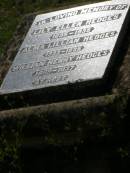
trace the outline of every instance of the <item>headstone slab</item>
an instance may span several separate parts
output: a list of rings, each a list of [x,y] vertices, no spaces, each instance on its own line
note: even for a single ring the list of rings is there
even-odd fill
[[[74,84],[78,82],[85,82],[97,80],[99,79],[102,80],[113,54],[115,47],[118,43],[118,39],[121,31],[125,23],[128,13],[129,7],[128,0],[122,1],[110,1],[88,5],[78,7],[54,12],[44,14],[36,16],[34,21],[13,62],[1,86],[0,93],[3,94],[19,92],[50,87],[53,86],[59,86],[66,85],[70,83]]]

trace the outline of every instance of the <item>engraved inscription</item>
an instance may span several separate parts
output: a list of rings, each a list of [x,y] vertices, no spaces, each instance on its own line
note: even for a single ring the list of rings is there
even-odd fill
[[[81,27],[89,25],[96,24],[104,22],[106,22],[119,19],[121,17],[121,13],[120,13],[118,14],[117,14],[106,16],[95,18],[90,19],[81,21],[77,21],[73,23],[72,22],[70,23],[66,23],[62,25],[58,26],[48,27],[46,27],[42,30],[43,29],[35,30],[32,32],[36,34],[40,33],[44,33],[44,32],[46,33],[58,31],[64,30],[71,29],[79,27]]]
[[[53,77],[47,78],[41,78],[43,77],[33,80],[32,84],[33,86],[37,86],[45,84],[51,84],[60,82],[65,81],[67,80],[69,76],[67,75],[62,75],[64,76],[60,76],[56,77],[56,76],[52,78]]]
[[[77,46],[79,47],[75,47],[65,48],[67,49],[54,50],[48,51],[43,54],[43,57],[48,57],[58,55],[63,55],[73,53],[82,51],[84,48],[84,46]]]
[[[54,39],[62,38],[72,36],[79,35],[91,32],[94,30],[94,27],[90,27],[92,28],[85,28],[78,30],[74,30],[67,32],[56,34],[54,34],[51,36],[50,37],[51,40]]]
[[[50,74],[52,73],[56,73],[67,72],[72,71],[78,66],[74,65],[70,65],[68,66],[64,66],[49,68],[47,68],[43,70],[38,70],[33,72],[32,75],[33,77],[37,77]]]
[[[88,8],[86,8],[78,10],[72,11],[65,13],[53,16],[49,18],[47,18],[43,20],[37,21],[36,24],[37,26],[47,24],[45,23],[55,22],[53,21],[64,19],[69,17],[73,17],[73,16],[85,14],[90,13],[105,11],[121,10],[123,10],[129,6],[126,4],[118,4],[116,5],[110,5],[100,6]]]
[[[44,50],[44,46],[42,45],[30,45],[32,46],[27,46],[23,48],[19,51],[19,54],[23,53],[27,53],[30,52],[28,53],[32,52],[36,52],[42,50]]]
[[[11,72],[15,72],[23,70],[35,69],[46,66],[51,65],[63,64],[76,61],[80,61],[93,58],[102,57],[107,56],[110,52],[109,48],[108,50],[105,50],[93,52],[85,53],[86,54],[71,55],[71,56],[58,59],[49,59],[42,61],[25,64],[20,64],[16,65],[11,68]]]
[[[52,34],[54,35],[50,36],[50,39],[53,39],[66,37],[80,34],[88,33],[93,31],[94,29],[94,27],[90,27],[92,28],[85,28],[78,30],[74,30],[62,33],[56,34]],[[46,29],[41,29],[35,30],[30,34],[33,35],[37,35],[44,34],[46,30],[47,33],[47,29],[45,28]],[[51,29],[50,31],[52,31]]]
[[[84,49],[84,46],[79,46],[79,47],[65,48],[67,49],[55,50],[49,51],[44,53],[43,56],[47,57],[52,56],[58,54],[67,54],[68,53],[82,51],[80,50]],[[33,45],[26,47],[22,48],[19,52],[21,54],[22,53],[26,53],[37,52],[43,50],[44,50],[44,45]]]
[[[69,39],[61,40],[56,42],[52,42],[50,43],[44,44],[44,48],[42,49],[49,49],[58,47],[71,45],[74,44],[83,43],[96,40],[110,38],[110,37],[114,37],[117,33],[117,31],[111,31],[109,32],[102,33],[91,35],[89,35],[84,37],[80,37]]]
[[[46,49],[56,48],[57,47],[68,46],[74,44],[83,43],[96,40],[109,38],[114,37],[117,33],[117,31],[111,31],[109,32],[102,33],[91,35],[89,35],[84,37],[80,37],[69,39],[62,40],[54,42],[47,43],[42,45],[34,45],[22,48],[19,53],[22,54],[20,53],[25,53],[38,51]]]

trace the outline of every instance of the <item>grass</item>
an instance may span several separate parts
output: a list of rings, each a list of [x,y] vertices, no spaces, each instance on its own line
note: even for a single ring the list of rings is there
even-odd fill
[[[85,2],[88,3],[98,1],[103,1],[101,0],[0,0],[0,56],[2,55],[5,46],[11,38],[13,34],[16,29],[16,27],[19,23],[23,15],[30,13],[39,11],[44,10],[50,8],[52,9],[58,6],[63,6],[69,4],[73,4]]]

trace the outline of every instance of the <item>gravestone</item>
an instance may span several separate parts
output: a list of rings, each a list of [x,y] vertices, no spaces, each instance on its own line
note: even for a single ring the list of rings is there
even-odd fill
[[[11,171],[13,166],[16,168],[15,159],[19,158],[23,172],[56,173],[80,172],[97,173],[109,173],[116,172],[120,173],[129,168],[130,148],[129,127],[130,85],[130,35],[129,31],[130,25],[127,27],[129,4],[129,0],[114,0],[112,1],[82,6],[66,10],[58,11],[37,16],[33,23],[10,68],[8,73],[3,81],[0,92],[0,130],[2,138],[0,138],[2,144],[0,148],[4,162],[0,162],[7,169],[8,164]],[[18,28],[14,37],[6,52],[5,61],[0,67],[6,69],[8,61],[12,61],[14,52],[9,50],[16,50],[15,46],[23,36],[30,24],[35,13],[26,17]],[[110,85],[107,78],[113,78],[114,74],[113,69],[117,72],[110,90],[96,96],[96,90],[103,90],[103,84]],[[54,95],[58,98],[57,89],[62,93],[62,97],[66,96],[66,100],[56,99],[45,102],[42,100],[47,100]],[[73,93],[74,89],[76,90],[78,85],[81,92],[74,92],[78,96],[72,100],[68,95]],[[0,68],[0,81],[4,76]],[[90,91],[92,88],[93,96],[89,95]],[[7,152],[3,153],[3,148],[8,149]],[[82,91],[84,99],[80,98]],[[99,81],[101,87],[96,86]],[[67,92],[65,94],[64,89],[65,87]],[[16,152],[20,146],[20,151]],[[48,94],[50,90],[52,94]],[[72,84],[75,87],[71,88]],[[9,150],[9,156],[7,155]]]
[[[129,6],[127,1],[121,1],[121,3],[112,1],[108,1],[106,2],[89,5],[81,6],[74,8],[59,11],[38,15],[35,19],[14,60],[1,86],[0,94],[4,94],[13,93],[51,87],[65,85],[69,84],[86,83],[92,81],[98,81],[102,82],[109,67],[114,58],[115,52],[117,52],[122,38],[124,29],[127,22],[128,12]]]

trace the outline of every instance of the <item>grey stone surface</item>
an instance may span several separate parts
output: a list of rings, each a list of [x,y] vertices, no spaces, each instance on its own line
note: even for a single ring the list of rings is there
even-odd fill
[[[107,67],[113,54],[114,49],[117,44],[117,39],[119,38],[121,30],[124,25],[126,17],[129,9],[128,0],[122,2],[110,1],[89,5],[82,6],[70,9],[58,11],[36,16],[36,17],[19,51],[17,54],[13,63],[9,70],[9,71],[4,80],[1,87],[0,93],[9,93],[29,90],[43,88],[53,86],[61,85],[78,82],[94,80],[99,79],[103,79]]]

